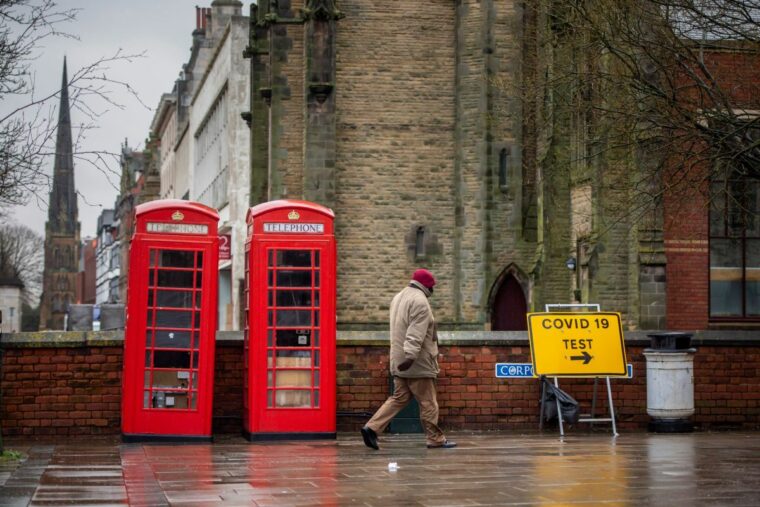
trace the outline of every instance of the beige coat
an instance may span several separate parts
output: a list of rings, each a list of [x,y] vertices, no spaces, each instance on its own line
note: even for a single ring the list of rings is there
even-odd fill
[[[400,291],[393,299],[390,306],[390,335],[391,339],[390,360],[390,370],[392,375],[407,378],[436,378],[439,371],[439,367],[437,362],[438,350],[436,327],[432,311],[428,301],[429,290],[417,282],[412,280],[415,287],[409,286]],[[398,365],[407,359],[414,359],[412,366],[404,372],[398,371]]]

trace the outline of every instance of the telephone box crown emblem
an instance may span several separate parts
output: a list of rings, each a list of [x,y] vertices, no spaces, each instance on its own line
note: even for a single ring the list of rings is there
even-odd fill
[[[300,214],[297,211],[293,210],[288,214],[288,218],[291,220],[297,220],[300,218]]]
[[[172,220],[177,221],[182,221],[184,218],[184,214],[178,210],[171,215]]]

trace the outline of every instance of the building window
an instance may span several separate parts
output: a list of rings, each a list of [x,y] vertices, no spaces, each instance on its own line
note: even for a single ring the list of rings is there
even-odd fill
[[[228,137],[228,111],[227,88],[226,83],[218,97],[205,116],[195,134],[195,163],[194,172],[195,184],[198,191],[197,200],[202,203],[218,209],[224,207],[228,202],[229,156]]]
[[[713,181],[712,186],[712,199],[710,211],[710,317],[718,319],[760,319],[760,181],[749,178],[740,178],[727,181]]]
[[[416,228],[415,241],[415,257],[419,259],[420,258],[425,256],[425,226],[420,226]]]
[[[499,155],[498,174],[499,186],[502,190],[506,190],[508,188],[509,180],[510,158],[510,151],[506,148],[500,149]]]
[[[111,250],[110,253],[110,268],[113,269],[119,269],[120,267],[120,258],[118,254],[118,251],[114,250]]]

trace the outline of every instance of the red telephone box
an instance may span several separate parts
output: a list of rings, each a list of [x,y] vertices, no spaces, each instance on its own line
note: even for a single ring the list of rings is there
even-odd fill
[[[211,440],[211,431],[216,320],[217,316],[218,252],[217,224],[219,217],[215,210],[201,204],[180,200],[159,200],[137,205],[135,231],[130,248],[124,363],[122,386],[122,435],[125,440]]]
[[[246,245],[246,304],[244,408],[244,435],[250,440],[336,438],[336,248],[333,231],[334,213],[328,208],[306,201],[280,200],[261,204],[250,209],[247,216],[248,234]]]

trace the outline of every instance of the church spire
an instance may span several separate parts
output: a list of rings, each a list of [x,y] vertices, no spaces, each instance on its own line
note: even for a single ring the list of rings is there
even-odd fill
[[[40,329],[64,329],[65,315],[71,304],[76,302],[77,277],[80,242],[80,227],[78,222],[77,199],[74,183],[74,170],[66,59],[64,58],[63,71],[52,188],[50,194],[48,220],[46,225],[45,242],[45,256],[43,278],[43,290],[40,308]]]
[[[66,58],[64,58],[59,114],[53,175],[53,184],[50,196],[48,224],[55,232],[73,234],[77,228],[78,224],[77,197],[74,182],[74,174],[71,121],[69,103],[67,68]]]

